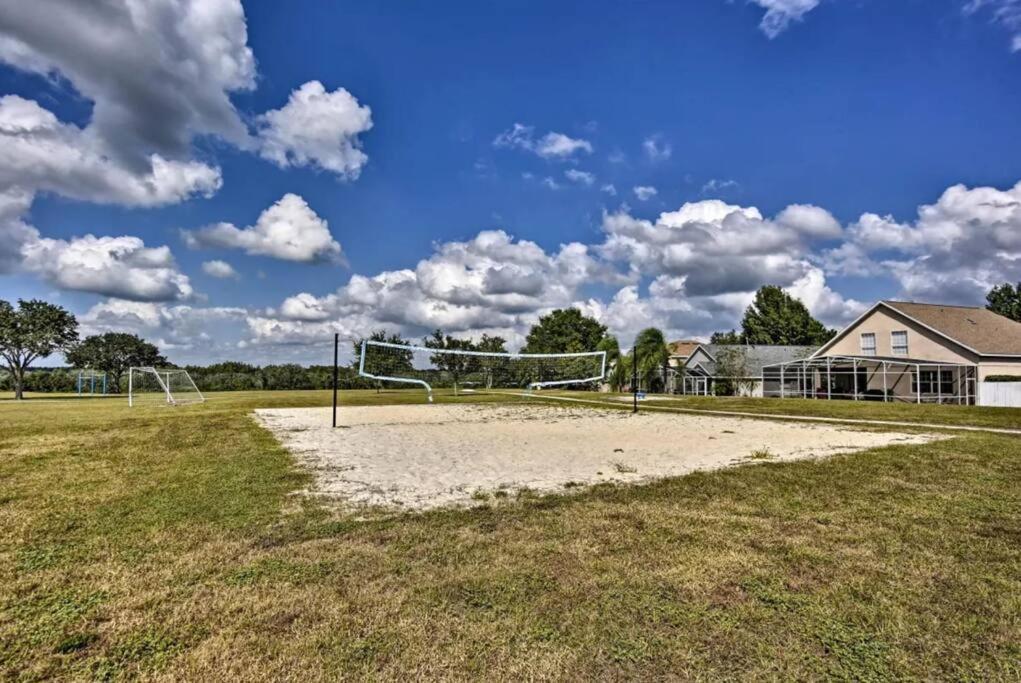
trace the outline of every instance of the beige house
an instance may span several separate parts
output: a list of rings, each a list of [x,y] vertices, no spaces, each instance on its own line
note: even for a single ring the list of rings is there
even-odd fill
[[[765,395],[973,404],[991,404],[981,398],[993,394],[983,390],[992,376],[1021,376],[1021,324],[983,308],[891,301],[880,301],[808,358],[772,366],[764,370]],[[995,405],[1014,405],[1009,399],[997,399]]]

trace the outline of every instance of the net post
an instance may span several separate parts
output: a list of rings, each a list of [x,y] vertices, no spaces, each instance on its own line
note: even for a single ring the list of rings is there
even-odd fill
[[[339,337],[339,333],[335,333],[334,340],[333,374],[332,389],[332,427],[336,429],[337,423],[337,409],[338,387],[338,359]]]
[[[133,407],[133,367],[129,367],[129,407]]]

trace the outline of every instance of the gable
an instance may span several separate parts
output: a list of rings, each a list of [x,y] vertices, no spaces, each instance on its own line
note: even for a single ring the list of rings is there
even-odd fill
[[[894,357],[892,339],[892,332],[907,332],[908,350],[904,357],[912,359],[971,363],[977,361],[977,354],[934,330],[930,329],[896,310],[880,303],[845,328],[832,340],[816,353],[814,357],[837,356],[863,356],[861,334],[875,334],[875,357]]]

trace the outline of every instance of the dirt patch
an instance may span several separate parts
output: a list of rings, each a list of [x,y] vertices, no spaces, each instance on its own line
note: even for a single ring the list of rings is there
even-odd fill
[[[359,505],[377,505],[418,510],[449,505],[477,505],[497,491],[512,495],[519,491],[550,492],[610,481],[637,482],[745,463],[752,454],[768,450],[772,462],[827,456],[897,443],[925,443],[938,436],[867,431],[826,424],[810,424],[683,414],[643,413],[538,405],[438,405],[342,407],[338,420],[343,429],[331,429],[329,408],[257,409],[257,417],[316,477],[311,492]]]

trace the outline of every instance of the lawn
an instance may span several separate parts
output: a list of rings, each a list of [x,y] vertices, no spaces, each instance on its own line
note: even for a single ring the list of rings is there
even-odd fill
[[[0,677],[13,680],[134,678],[335,680],[340,676],[386,678],[838,678],[864,680],[899,678],[1017,680],[1021,671],[1021,439],[971,432],[925,446],[894,446],[818,462],[759,463],[632,488],[605,486],[572,495],[499,500],[477,509],[363,518],[325,509],[294,493],[309,481],[280,446],[248,416],[252,408],[328,405],[327,391],[217,394],[206,405],[129,410],[121,400],[2,402],[0,412]],[[1021,427],[1020,412],[937,406],[687,399],[684,407],[832,412],[840,416]],[[345,404],[422,400],[417,392],[350,392],[341,397]]]

